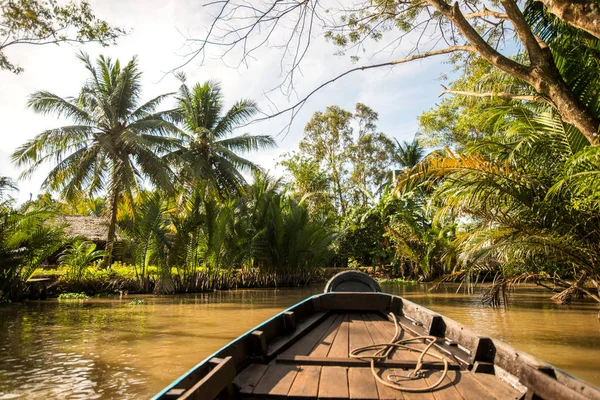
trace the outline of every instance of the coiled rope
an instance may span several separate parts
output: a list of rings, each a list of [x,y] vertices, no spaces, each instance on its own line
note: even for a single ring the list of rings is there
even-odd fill
[[[443,373],[436,383],[420,388],[416,388],[401,386],[400,382],[419,379],[424,377],[421,370],[423,363],[423,359],[431,347],[435,344],[437,337],[433,336],[418,336],[405,339],[400,339],[402,328],[397,321],[396,316],[392,313],[388,313],[395,325],[395,334],[390,342],[370,345],[351,350],[350,357],[365,360],[370,360],[371,371],[376,380],[384,385],[394,389],[406,392],[424,392],[429,391],[439,386],[446,377],[448,372],[448,361],[443,357],[436,354],[429,354],[430,356],[443,361],[444,365]],[[395,349],[402,349],[410,351],[420,352],[415,368],[408,375],[390,374],[387,377],[388,381],[383,380],[379,375],[375,369],[375,362],[384,360],[389,357]],[[407,345],[409,343],[424,340],[428,342],[425,348],[421,349],[412,347]],[[375,354],[361,354],[368,351],[375,351]]]

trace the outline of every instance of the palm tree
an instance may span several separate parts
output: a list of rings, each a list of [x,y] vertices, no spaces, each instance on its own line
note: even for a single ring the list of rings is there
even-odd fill
[[[56,224],[47,224],[56,214],[45,207],[37,209],[27,209],[20,211],[13,209],[12,200],[2,197],[2,191],[11,187],[10,181],[0,180],[0,303],[7,300],[16,301],[20,300],[26,289],[26,282],[43,262],[60,248],[64,240],[64,228]]]
[[[281,192],[282,184],[281,179],[275,179],[264,173],[255,173],[253,182],[248,189],[247,201],[249,221],[249,227],[246,231],[251,232],[250,247],[250,255],[253,265],[263,271],[283,273],[301,273],[319,265],[327,259],[329,247],[335,237],[334,233],[326,227],[326,222],[312,219],[305,202],[306,197],[298,201]]]
[[[400,176],[414,167],[419,163],[425,154],[425,150],[421,145],[416,137],[415,137],[412,142],[403,141],[401,144],[397,139],[394,139],[396,143],[394,147],[395,152],[392,156],[393,163],[399,165],[401,169],[393,169],[387,174],[387,178],[378,189],[379,193],[384,193],[387,187],[394,186]]]
[[[585,136],[573,126],[563,122],[554,111],[534,114],[528,108],[499,109],[505,122],[497,137],[469,147],[469,153],[454,153],[450,149],[430,155],[415,167],[398,182],[399,189],[411,180],[426,179],[438,182],[433,199],[439,206],[437,218],[447,215],[461,215],[471,217],[469,228],[457,234],[456,244],[463,272],[481,268],[481,265],[499,265],[500,284],[506,283],[507,279],[532,281],[546,279],[558,281],[558,276],[571,275],[577,283],[561,282],[568,289],[555,299],[567,302],[574,291],[586,291],[581,285],[587,280],[597,282],[600,277],[599,259],[600,251],[600,219],[598,215],[597,195],[600,158]],[[584,292],[600,302],[600,297]]]
[[[140,288],[145,294],[151,290],[150,271],[150,265],[155,265],[159,268],[160,276],[160,291],[168,293],[173,291],[171,281],[168,255],[168,249],[171,245],[170,235],[172,231],[172,225],[169,215],[173,210],[166,198],[159,190],[141,192],[135,199],[135,207],[133,213],[120,220],[119,223],[125,236],[133,242],[133,255],[136,261],[136,275]]]
[[[135,56],[123,69],[118,60],[114,61],[101,55],[94,66],[85,52],[77,56],[84,64],[90,75],[76,98],[63,98],[46,91],[37,92],[30,96],[28,106],[36,112],[43,114],[52,114],[72,120],[76,124],[44,131],[17,149],[12,156],[13,162],[20,166],[28,166],[21,176],[29,176],[42,164],[55,161],[55,165],[43,182],[43,187],[61,193],[67,200],[74,199],[82,193],[90,197],[99,193],[107,193],[107,210],[109,225],[104,266],[110,265],[115,236],[117,207],[121,201],[131,207],[134,190],[139,191],[147,179],[156,186],[170,188],[172,174],[160,155],[173,149],[176,141],[171,135],[179,131],[169,118],[176,116],[174,112],[156,112],[156,108],[167,95],[161,95],[139,106],[141,76]]]
[[[396,149],[397,151],[394,155],[394,161],[402,167],[405,168],[411,168],[418,164],[423,157],[425,152],[424,148],[421,146],[417,138],[414,138],[412,142],[403,141],[402,145],[396,138],[396,142],[397,146]]]
[[[168,158],[181,167],[181,175],[191,181],[205,180],[212,183],[221,194],[228,192],[237,192],[245,182],[241,172],[259,170],[258,166],[250,161],[239,156],[236,152],[250,152],[273,147],[277,144],[271,136],[243,134],[238,136],[230,137],[231,132],[241,126],[258,112],[256,102],[244,99],[237,101],[228,111],[224,112],[221,87],[218,82],[210,81],[189,87],[185,84],[185,76],[180,75],[182,84],[177,95],[179,110],[183,117],[183,124],[185,133],[181,148],[170,154]]]

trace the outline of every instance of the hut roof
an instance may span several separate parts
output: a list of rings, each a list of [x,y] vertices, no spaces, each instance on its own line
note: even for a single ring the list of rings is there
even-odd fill
[[[108,234],[108,221],[106,218],[91,216],[67,215],[60,215],[56,217],[57,222],[65,225],[65,232],[67,236],[71,238],[76,237],[84,237],[89,240],[97,242],[105,242]],[[116,238],[117,242],[121,240],[120,236],[117,233]]]

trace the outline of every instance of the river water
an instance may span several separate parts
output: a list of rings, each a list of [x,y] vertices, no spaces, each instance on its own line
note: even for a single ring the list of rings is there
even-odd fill
[[[233,339],[280,311],[321,290],[320,285],[308,288],[228,291],[184,296],[131,296],[120,299],[91,299],[83,301],[60,301],[52,300],[0,307],[0,399],[82,399],[105,398],[137,399],[151,396],[206,357]],[[568,306],[559,306],[550,301],[548,292],[531,287],[521,287],[511,296],[511,307],[494,309],[481,305],[478,295],[467,295],[451,284],[435,292],[428,291],[425,285],[384,285],[384,291],[401,295],[484,333],[502,340],[600,387],[600,321],[597,316],[598,306],[592,303],[578,303]],[[131,305],[132,298],[143,299],[143,304]]]

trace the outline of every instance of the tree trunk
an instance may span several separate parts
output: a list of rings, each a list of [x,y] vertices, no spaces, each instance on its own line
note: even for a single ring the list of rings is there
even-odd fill
[[[538,87],[534,86],[541,93],[545,93],[554,103],[558,112],[564,121],[569,123],[579,129],[592,145],[596,145],[600,144],[598,131],[600,126],[600,121],[594,114],[590,113],[582,102],[575,96],[556,70],[556,73],[544,74],[538,78]],[[553,64],[552,69],[557,69]],[[557,76],[550,76],[556,74]]]
[[[573,26],[583,30],[600,39],[600,7],[597,2],[590,0],[537,0],[545,5],[547,11],[555,15],[560,19]]]
[[[329,153],[328,157],[328,161],[330,165],[333,172],[333,176],[337,194],[340,202],[340,206],[343,217],[346,215],[346,207],[343,199],[343,195],[342,190],[339,173],[336,164],[335,155],[333,154],[333,150],[330,149],[328,152]]]
[[[581,276],[569,287],[563,291],[559,293],[554,295],[551,299],[560,304],[570,304],[574,296],[576,296],[583,286],[588,276],[586,272],[583,272]]]
[[[106,250],[106,255],[103,260],[101,267],[103,268],[107,268],[111,265],[114,247],[115,236],[116,228],[117,212],[119,196],[118,182],[118,178],[116,176],[116,167],[114,167],[113,174],[111,194],[109,200],[109,227],[107,235]]]
[[[346,207],[344,202],[343,197],[340,179],[339,175],[336,168],[334,167],[333,166],[334,177],[336,185],[342,213],[343,216],[346,216]]]
[[[502,0],[508,19],[512,23],[517,34],[529,57],[531,66],[521,64],[504,56],[486,42],[467,20],[460,10],[458,3],[451,6],[442,0],[427,0],[427,2],[436,8],[454,24],[466,39],[470,42],[477,53],[497,68],[532,85],[537,91],[551,99],[562,119],[578,128],[593,145],[599,145],[598,131],[600,126],[600,119],[588,110],[584,104],[574,95],[562,78],[556,66],[550,49],[533,34],[519,8],[514,0]]]

